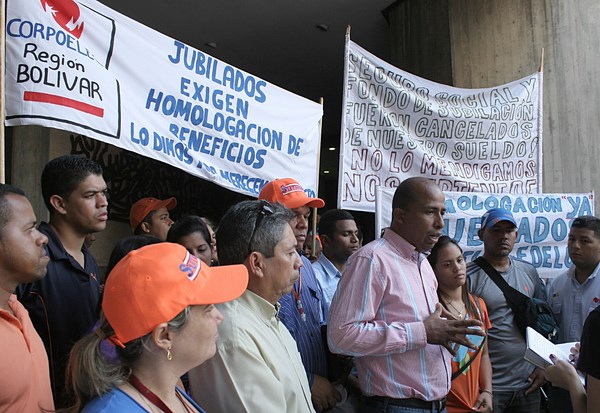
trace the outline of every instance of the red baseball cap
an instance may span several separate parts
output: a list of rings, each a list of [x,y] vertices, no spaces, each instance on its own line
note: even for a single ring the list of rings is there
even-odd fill
[[[146,197],[135,202],[130,209],[130,225],[133,231],[135,230],[149,213],[157,210],[163,207],[167,207],[167,210],[172,210],[177,204],[177,200],[173,197],[163,200],[151,197]]]
[[[230,265],[214,267],[208,266],[192,255],[182,245],[171,243],[157,243],[132,251],[115,266],[107,279],[102,302],[102,308],[108,322],[116,334],[108,339],[113,343],[124,347],[125,343],[148,334],[157,326],[172,319],[190,305],[203,305],[223,303],[237,298],[246,290],[248,282],[248,271],[244,265]]]
[[[297,208],[303,206],[322,208],[325,204],[323,200],[319,198],[312,198],[307,196],[302,186],[295,180],[291,178],[284,178],[271,181],[263,187],[258,197],[261,200],[266,200],[272,203],[279,203],[290,209]]]

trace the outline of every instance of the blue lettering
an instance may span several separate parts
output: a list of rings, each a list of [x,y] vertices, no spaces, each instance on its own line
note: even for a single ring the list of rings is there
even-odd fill
[[[552,227],[551,231],[552,237],[555,241],[562,241],[567,237],[569,229],[567,224],[563,219],[559,218],[552,223]]]
[[[533,242],[537,244],[541,242],[546,239],[548,235],[550,230],[550,226],[549,222],[547,218],[539,216],[535,218],[534,232],[533,237]]]
[[[190,80],[184,77],[182,77],[180,83],[180,93],[187,97],[191,96],[190,95],[188,91],[188,87],[190,83]]]
[[[479,225],[480,225],[481,219],[477,217],[469,218],[469,223],[467,239],[467,246],[480,246],[482,243],[477,234]]]
[[[522,242],[522,240],[527,243],[532,243],[533,241],[531,235],[531,229],[529,219],[529,217],[523,217],[520,222],[519,224],[518,231],[517,242]]]
[[[571,197],[573,196],[568,196],[567,199],[571,206],[572,210],[571,212],[567,213],[567,218],[569,219],[573,219],[579,216],[579,206],[581,202],[581,198],[577,197],[578,198]]]
[[[508,196],[504,196],[499,200],[500,208],[506,209],[510,211],[512,207],[512,202],[510,197]]]
[[[519,198],[516,198],[513,212],[515,213],[520,212],[526,213],[527,211],[527,210],[524,203],[522,198],[521,197],[517,197]]]
[[[445,204],[446,210],[447,213],[450,214],[456,213],[456,208],[455,208],[453,200],[449,198],[446,198]],[[447,223],[446,224],[447,226]]]
[[[553,266],[551,262],[552,258],[552,256],[550,252],[551,250],[551,246],[547,245],[541,248],[542,260],[542,264],[541,266],[545,268],[552,268]]]
[[[554,246],[553,248],[554,250],[554,254],[555,258],[553,267],[557,269],[561,269],[563,266],[563,265],[560,261],[560,251],[558,246]]]
[[[457,201],[457,205],[460,210],[465,211],[469,209],[470,209],[471,201],[469,197],[467,196],[460,196]]]
[[[460,218],[456,220],[455,225],[455,230],[453,235],[449,234],[449,228],[447,224],[446,225],[444,229],[444,230],[448,229],[446,235],[450,236],[452,239],[456,240],[460,240],[462,239],[465,228],[466,220],[465,218]]]
[[[491,197],[486,198],[485,202],[484,202],[486,211],[487,210],[497,208],[498,208],[498,199],[495,197],[489,196]]]

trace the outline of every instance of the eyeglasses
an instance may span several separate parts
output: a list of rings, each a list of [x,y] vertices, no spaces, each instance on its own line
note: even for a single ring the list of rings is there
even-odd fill
[[[251,236],[248,242],[248,253],[249,255],[252,251],[251,247],[253,239],[265,216],[269,216],[275,214],[275,209],[272,204],[265,200],[260,200],[260,210],[257,216]]]

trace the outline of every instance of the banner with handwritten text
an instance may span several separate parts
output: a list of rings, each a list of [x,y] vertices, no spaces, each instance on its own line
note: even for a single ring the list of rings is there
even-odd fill
[[[532,263],[543,278],[554,278],[571,266],[567,251],[567,239],[572,220],[579,216],[594,215],[594,192],[579,194],[529,194],[519,195],[479,193],[445,192],[446,204],[445,226],[442,233],[458,241],[468,262],[482,254],[483,246],[477,234],[480,227],[481,216],[490,208],[504,208],[512,212],[518,224],[518,236],[511,255]],[[378,187],[376,193],[376,237],[380,236],[382,229],[390,225],[392,213],[392,203],[394,188]]]
[[[338,203],[341,208],[373,212],[375,208],[375,191],[377,186],[396,187],[402,180],[412,176],[424,176],[435,180],[444,191],[510,193],[537,193],[541,191],[542,164],[541,153],[542,73],[537,73],[505,85],[484,89],[461,89],[432,82],[401,70],[371,54],[347,38],[346,49]]]
[[[159,33],[108,8],[99,2],[90,0],[8,0],[6,26],[6,125],[40,125],[79,133],[161,161],[240,193],[257,196],[261,188],[271,179],[290,176],[298,180],[312,197],[317,193],[320,138],[319,123],[323,113],[321,105],[291,93],[189,46]]]

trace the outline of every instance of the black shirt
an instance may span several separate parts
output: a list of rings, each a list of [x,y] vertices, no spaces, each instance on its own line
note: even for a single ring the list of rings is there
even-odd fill
[[[583,329],[581,340],[581,344],[578,365],[579,370],[597,379],[600,379],[600,307],[598,307],[590,313],[586,319]]]

